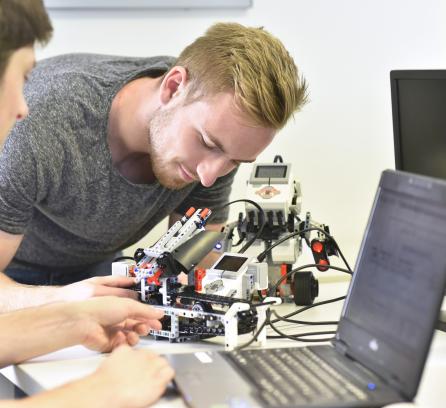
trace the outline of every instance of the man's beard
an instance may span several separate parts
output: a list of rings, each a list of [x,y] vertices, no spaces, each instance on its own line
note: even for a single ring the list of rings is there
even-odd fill
[[[166,149],[165,137],[165,132],[167,125],[173,117],[176,111],[176,107],[166,109],[162,110],[158,109],[150,119],[148,128],[149,132],[148,136],[150,160],[153,173],[158,181],[163,187],[174,190],[179,190],[185,187],[189,184],[178,176],[178,164],[174,162],[167,162],[163,153]]]

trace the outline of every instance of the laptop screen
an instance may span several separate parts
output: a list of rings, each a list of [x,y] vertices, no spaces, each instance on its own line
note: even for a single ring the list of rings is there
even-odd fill
[[[350,355],[392,383],[405,397],[412,399],[416,392],[443,297],[446,269],[446,182],[401,172],[388,171],[383,173],[355,270],[355,274],[345,306],[337,337],[346,343]]]

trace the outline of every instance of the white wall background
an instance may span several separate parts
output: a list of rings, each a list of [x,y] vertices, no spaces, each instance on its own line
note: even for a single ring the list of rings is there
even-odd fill
[[[390,69],[435,68],[446,69],[446,2],[441,0],[253,0],[253,7],[245,10],[51,10],[50,14],[55,28],[53,40],[45,49],[38,51],[38,59],[67,52],[88,52],[138,56],[147,56],[163,54],[176,55],[211,24],[218,21],[235,21],[248,25],[263,26],[283,41],[309,83],[311,101],[280,134],[259,159],[269,161],[277,154],[281,154],[285,160],[293,163],[294,172],[301,182],[303,193],[303,211],[311,211],[316,220],[329,224],[333,234],[352,264],[357,252],[381,171],[394,166],[389,74]],[[244,164],[237,176],[232,195],[233,199],[243,197],[245,181],[250,173],[250,167]],[[148,238],[148,243],[159,235],[158,230]],[[234,218],[241,208],[234,208]]]

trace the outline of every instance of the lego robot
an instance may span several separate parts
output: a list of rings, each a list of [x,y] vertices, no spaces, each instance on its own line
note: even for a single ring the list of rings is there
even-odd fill
[[[233,231],[236,227],[240,238],[235,247],[246,241],[252,241],[250,252],[258,254],[264,253],[265,249],[274,246],[272,250],[265,252],[269,281],[275,283],[284,275],[290,271],[302,252],[302,244],[304,240],[311,250],[319,271],[326,271],[330,265],[329,256],[337,255],[336,248],[323,232],[329,233],[329,227],[311,219],[311,215],[308,211],[303,221],[298,217],[301,211],[302,197],[300,183],[292,176],[291,163],[284,163],[281,156],[275,156],[273,163],[264,163],[254,164],[247,186],[247,200],[244,214],[239,214],[238,222],[227,226],[228,240],[221,245],[228,251],[233,251],[232,239]],[[300,272],[289,278],[280,285],[278,293],[285,300],[291,299],[298,305],[311,305],[318,294],[318,282],[311,272]],[[315,227],[319,228],[316,238],[311,238],[311,230]],[[251,203],[258,203],[262,211]],[[293,233],[296,234],[288,239],[283,239]]]
[[[166,338],[173,342],[204,339],[216,336],[225,336],[225,349],[230,350],[238,346],[238,335],[257,332],[256,342],[262,344],[266,343],[266,330],[261,328],[266,317],[266,311],[271,304],[281,304],[281,298],[267,298],[260,302],[254,302],[252,296],[253,292],[268,288],[268,276],[266,263],[258,263],[250,257],[225,252],[210,270],[197,269],[194,273],[195,277],[195,285],[183,285],[177,280],[180,272],[190,273],[190,268],[183,265],[174,257],[176,251],[190,239],[204,230],[204,226],[211,213],[210,209],[198,209],[190,208],[184,216],[178,221],[151,247],[137,250],[133,260],[114,262],[112,268],[112,275],[135,277],[136,289],[141,301],[163,309],[165,314],[161,330],[151,330],[150,334],[158,338]]]

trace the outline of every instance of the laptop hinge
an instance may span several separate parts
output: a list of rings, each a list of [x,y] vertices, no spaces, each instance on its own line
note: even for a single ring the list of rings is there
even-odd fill
[[[335,339],[331,341],[336,350],[340,352],[343,355],[347,355],[348,349],[348,345],[343,340],[337,339]]]
[[[382,376],[382,374],[375,371],[370,368],[366,367],[363,364],[357,363],[361,366],[362,370],[366,370],[369,371],[379,378],[382,382],[386,384],[391,388],[395,390],[401,390],[401,384],[399,378],[393,378],[390,382],[388,378]],[[331,342],[336,350],[349,359],[354,362],[357,362],[357,360],[348,354],[348,344],[339,338],[334,338]],[[410,400],[413,398],[408,398],[402,391],[398,391],[399,395],[406,400]]]

